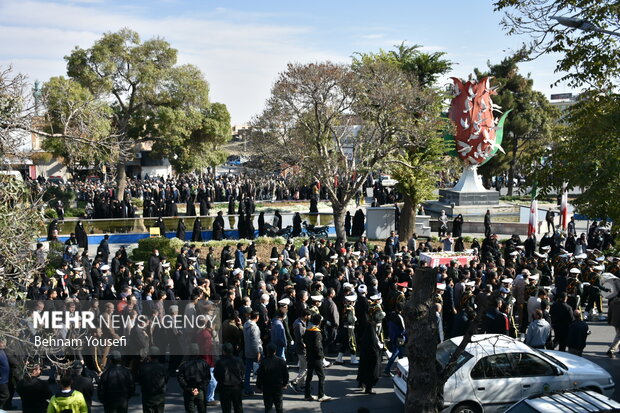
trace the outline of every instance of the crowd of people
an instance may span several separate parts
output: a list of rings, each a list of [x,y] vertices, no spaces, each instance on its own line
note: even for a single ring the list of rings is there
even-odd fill
[[[185,205],[185,216],[208,216],[216,203],[229,203],[228,215],[236,214],[235,202],[242,204],[249,202],[253,204],[257,201],[288,201],[309,200],[311,213],[318,213],[318,201],[328,197],[326,189],[319,182],[299,183],[298,179],[280,176],[266,177],[253,177],[243,174],[238,175],[224,174],[215,176],[211,174],[184,174],[166,178],[145,176],[143,179],[127,178],[122,198],[118,199],[116,182],[95,180],[47,181],[42,177],[31,182],[39,193],[51,188],[73,193],[75,200],[85,202],[85,218],[91,219],[114,218],[133,218],[141,214],[142,217],[156,217],[179,216],[179,204]],[[370,187],[377,205],[392,204],[401,198],[398,192],[386,187],[369,177],[356,197],[358,206],[366,187]],[[51,205],[56,209],[59,219],[63,221],[66,206],[61,199],[52,199]],[[136,198],[142,202],[141,212],[136,204]]]
[[[175,378],[182,390],[186,412],[205,411],[206,406],[221,404],[222,412],[241,411],[244,399],[260,389],[267,410],[281,411],[286,391],[303,392],[306,401],[330,401],[324,370],[334,363],[357,369],[357,385],[365,394],[372,395],[381,375],[389,376],[396,360],[406,355],[407,331],[403,311],[416,278],[428,265],[420,253],[441,252],[444,248],[415,236],[402,242],[393,231],[383,245],[370,244],[363,235],[353,242],[310,238],[297,247],[291,241],[281,249],[274,247],[269,257],[258,257],[255,245],[226,246],[219,252],[187,243],[175,257],[162,257],[156,249],[147,262],[132,262],[123,247],[112,255],[105,238],[94,261],[77,247],[67,252],[54,275],[42,274],[29,288],[26,295],[41,308],[62,305],[69,311],[81,308],[109,315],[146,316],[147,326],[132,326],[95,332],[103,337],[128,337],[138,356],[123,356],[110,347],[70,354],[71,367],[64,373],[53,368],[51,377],[61,388],[50,400],[50,393],[39,378],[43,364],[29,361],[25,375],[19,373],[20,362],[9,357],[11,344],[0,340],[0,405],[10,403],[11,392],[17,389],[25,406],[31,403],[41,407],[23,411],[39,412],[45,406],[55,406],[82,397],[89,410],[93,399],[92,382],[97,383],[97,395],[107,413],[125,411],[137,383],[145,411],[164,411],[168,381]],[[465,333],[471,324],[481,319],[477,331],[520,337],[534,348],[554,348],[582,355],[588,335],[587,318],[602,315],[603,272],[620,276],[620,259],[603,255],[597,247],[605,232],[600,224],[583,236],[587,242],[585,250],[569,242],[571,235],[554,234],[550,243],[531,237],[523,241],[516,235],[501,243],[494,233],[468,247],[475,258],[463,266],[454,259],[448,266],[436,267],[436,343]],[[222,319],[189,336],[178,330],[159,330],[154,322],[165,315],[207,313],[218,310]],[[610,299],[611,322],[618,333],[608,351],[613,358],[620,342],[620,298]],[[167,352],[155,338],[164,335],[184,349],[185,357]],[[37,335],[26,321],[28,334]],[[221,345],[221,355],[212,349]],[[64,411],[50,407],[50,412]],[[318,382],[313,392],[314,377]]]

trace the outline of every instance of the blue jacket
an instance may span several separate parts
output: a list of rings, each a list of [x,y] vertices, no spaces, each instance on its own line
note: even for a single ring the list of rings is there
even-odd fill
[[[235,268],[245,269],[246,263],[245,257],[243,252],[239,250],[238,249],[235,253],[235,262],[234,264]]]
[[[282,320],[276,317],[272,320],[271,331],[271,342],[275,345],[280,348],[287,346],[287,341],[284,326]]]

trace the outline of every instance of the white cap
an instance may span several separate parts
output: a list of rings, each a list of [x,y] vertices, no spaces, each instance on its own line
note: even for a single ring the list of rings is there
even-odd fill
[[[105,264],[101,266],[100,269],[102,271],[108,271],[110,268],[110,266],[106,264]]]
[[[599,256],[601,257],[597,257],[596,260],[597,261],[602,262],[606,259],[605,258],[604,256]]]
[[[535,256],[539,257],[540,258],[546,258],[547,256],[547,254],[541,254],[537,252],[534,252]]]
[[[361,252],[359,251],[354,251],[353,250],[352,255],[359,256],[361,255]]]
[[[370,299],[374,301],[375,300],[380,300],[381,298],[381,293],[377,293],[379,294],[376,294],[370,297]]]
[[[79,272],[83,271],[83,267],[79,266],[75,266],[77,267],[73,267],[73,271]]]
[[[436,289],[438,290],[442,290],[442,291],[446,289],[446,287],[445,283],[441,282],[443,283],[437,283],[436,285]]]
[[[62,270],[58,269],[56,270],[56,274],[62,276],[66,275]]]
[[[398,252],[394,254],[395,256],[399,257],[403,255],[403,253],[402,252]]]
[[[144,265],[144,261],[138,261],[140,262],[136,262],[135,265],[138,266],[142,266]]]
[[[301,263],[305,263],[306,261],[306,257],[304,256],[305,257],[301,257],[298,261]]]
[[[280,300],[279,299],[278,304],[283,306],[284,305],[289,306],[291,302],[289,298],[284,298]]]
[[[538,281],[540,277],[540,275],[536,273],[537,274],[533,274],[528,278],[534,281]]]
[[[549,251],[551,248],[551,246],[544,246],[540,248],[545,251]]]
[[[472,287],[475,286],[475,281],[468,281],[463,284],[468,287]]]
[[[321,301],[323,300],[323,296],[321,295],[314,295],[310,297],[312,301]]]
[[[588,286],[591,284],[588,282],[584,282],[583,281],[582,286],[586,287],[584,286]]]
[[[316,273],[318,274],[315,274],[314,278],[319,281],[323,279],[324,277],[325,276],[321,273]]]
[[[164,268],[169,268],[170,266],[170,262],[165,262],[167,263],[163,263],[162,266]]]
[[[517,245],[516,248],[520,250],[524,250],[526,248],[522,245]]]
[[[511,278],[505,278],[500,282],[508,284],[512,284],[513,283],[513,279]]]
[[[358,292],[362,293],[366,293],[367,291],[367,286],[364,284],[362,284],[358,286]]]
[[[592,267],[593,270],[596,271],[602,271],[604,270],[604,266],[600,265]]]
[[[357,300],[357,296],[356,294],[353,294],[345,296],[345,299],[350,302],[355,302]]]
[[[196,261],[197,259],[197,257],[189,257],[187,258],[191,261]]]
[[[353,285],[347,282],[345,282],[344,284],[343,282],[342,288],[344,288],[344,289],[353,287]]]
[[[230,260],[225,261],[229,264],[233,263],[234,265],[235,259],[228,259]]]
[[[270,258],[270,261],[275,262],[279,261],[278,260],[278,258]]]
[[[569,270],[569,273],[574,274],[579,274],[581,273],[580,269],[579,269],[575,267],[574,267]]]
[[[509,254],[511,256],[515,256],[519,255],[519,252],[518,251],[514,251]]]
[[[574,258],[577,259],[585,259],[587,258],[587,254],[586,253],[582,253],[582,254],[575,255]]]
[[[330,259],[334,260],[338,259],[338,254],[333,254],[335,255],[330,256]]]
[[[315,279],[317,276],[324,277],[324,273],[323,275],[321,272],[318,272],[314,273],[314,275]]]
[[[233,270],[232,274],[235,276],[243,272],[243,270],[239,268],[237,268]]]

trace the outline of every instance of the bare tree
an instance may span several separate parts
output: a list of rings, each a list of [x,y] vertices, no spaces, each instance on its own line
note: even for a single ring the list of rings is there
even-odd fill
[[[351,66],[326,62],[309,64],[289,64],[286,71],[278,76],[265,109],[253,122],[253,132],[251,142],[258,157],[269,161],[273,169],[294,165],[309,178],[318,181],[326,190],[332,206],[337,236],[345,240],[344,219],[347,206],[361,188],[368,174],[380,168],[388,157],[415,144],[415,139],[424,139],[422,132],[427,125],[423,119],[413,116],[428,110],[432,102],[432,98],[407,77],[405,73],[384,62],[372,62]]]

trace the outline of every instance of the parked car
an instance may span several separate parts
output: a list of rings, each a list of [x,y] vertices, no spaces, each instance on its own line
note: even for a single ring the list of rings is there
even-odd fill
[[[599,366],[581,357],[564,352],[535,349],[509,336],[488,334],[486,335],[475,335],[457,360],[454,370],[444,386],[444,413],[478,413],[501,412],[523,398],[550,392],[579,389],[587,389],[609,396],[613,393],[615,385],[610,374]],[[407,390],[408,360],[404,358],[397,362],[397,373],[393,378],[394,389],[398,398],[404,403]],[[437,360],[442,366],[446,366],[463,337],[455,337],[438,345],[436,356]]]
[[[615,412],[620,412],[620,404],[610,398],[593,391],[573,391],[569,392],[564,392],[547,394],[526,398],[520,401],[508,409],[505,413],[563,413],[567,412],[578,413],[592,413]]]

